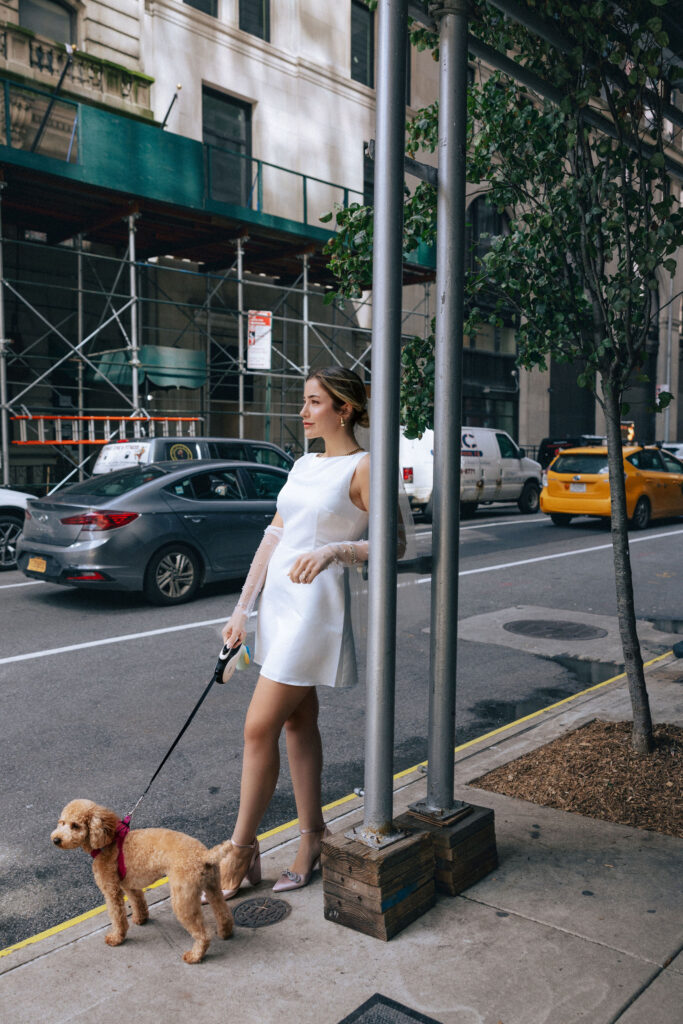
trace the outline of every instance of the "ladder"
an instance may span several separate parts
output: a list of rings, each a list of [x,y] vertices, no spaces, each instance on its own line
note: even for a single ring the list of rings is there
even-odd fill
[[[200,417],[173,417],[151,416],[121,417],[117,415],[26,415],[15,415],[10,418],[19,423],[19,439],[13,439],[12,443],[18,445],[103,445],[113,440],[122,441],[130,437],[134,439],[141,437],[196,436],[196,424],[202,421]]]

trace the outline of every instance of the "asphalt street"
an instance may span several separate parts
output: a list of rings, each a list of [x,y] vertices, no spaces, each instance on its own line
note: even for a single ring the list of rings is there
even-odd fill
[[[239,584],[208,587],[193,603],[171,609],[150,608],[139,595],[84,592],[26,580],[19,572],[0,575],[0,706],[3,725],[0,755],[2,834],[0,841],[0,949],[101,904],[88,860],[82,853],[57,851],[48,840],[62,806],[73,797],[89,797],[125,813],[133,806],[209,679],[220,644],[220,628],[236,600]],[[460,619],[522,605],[614,616],[616,611],[609,532],[592,521],[578,520],[567,528],[555,528],[545,516],[522,516],[511,506],[483,510],[461,527]],[[215,687],[135,816],[137,827],[158,825],[185,830],[210,845],[229,836],[237,812],[242,724],[257,671],[255,667],[235,675],[229,687]],[[584,688],[587,683],[562,664],[524,651],[482,642],[462,641],[458,651],[457,739],[461,743]],[[430,577],[400,576],[398,606],[395,771],[402,770],[426,759],[427,744]],[[631,536],[637,614],[640,619],[683,622],[683,521],[673,519]],[[365,706],[363,688],[350,691],[320,691],[321,723],[325,753],[324,800],[330,803],[363,785]],[[285,757],[280,783],[262,826],[264,830],[296,817]],[[432,533],[426,523],[418,527],[420,550],[428,550]]]

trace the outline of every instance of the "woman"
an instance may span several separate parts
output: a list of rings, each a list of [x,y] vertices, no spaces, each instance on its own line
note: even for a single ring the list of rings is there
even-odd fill
[[[278,499],[278,510],[256,554],[236,608],[223,629],[223,641],[231,647],[245,641],[248,616],[262,587],[254,658],[262,667],[246,717],[239,812],[232,839],[234,854],[220,865],[225,898],[235,896],[245,875],[253,885],[261,878],[257,829],[275,789],[279,772],[279,738],[283,725],[302,839],[293,863],[273,887],[278,892],[306,886],[319,859],[325,827],[321,807],[322,746],[318,725],[317,685],[350,686],[358,680],[348,604],[348,582],[343,568],[367,560],[367,541],[361,539],[367,530],[369,499],[369,455],[357,444],[353,428],[368,425],[366,389],[357,374],[340,366],[313,372],[306,381],[301,416],[306,439],[324,441],[325,453],[305,455],[296,462]]]

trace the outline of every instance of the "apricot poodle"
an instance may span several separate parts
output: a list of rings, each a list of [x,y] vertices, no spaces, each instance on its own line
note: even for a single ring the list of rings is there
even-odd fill
[[[200,899],[203,890],[215,916],[219,938],[228,939],[233,929],[232,915],[222,895],[219,878],[218,862],[234,855],[230,840],[209,850],[198,840],[183,833],[163,828],[152,828],[127,831],[115,812],[85,799],[76,799],[67,804],[51,837],[53,843],[61,849],[82,848],[92,856],[95,881],[104,896],[112,927],[104,939],[109,946],[119,946],[126,937],[128,923],[124,902],[124,894],[131,904],[133,923],[143,925],[148,918],[148,908],[142,889],[166,875],[169,879],[172,907],[177,918],[194,940],[193,947],[182,955],[186,963],[200,963],[211,941],[201,912]]]

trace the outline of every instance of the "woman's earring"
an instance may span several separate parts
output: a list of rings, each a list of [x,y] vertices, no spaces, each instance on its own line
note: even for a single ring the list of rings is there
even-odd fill
[[[345,421],[343,417],[341,417],[341,422],[340,420],[341,426],[343,429],[345,426]]]

